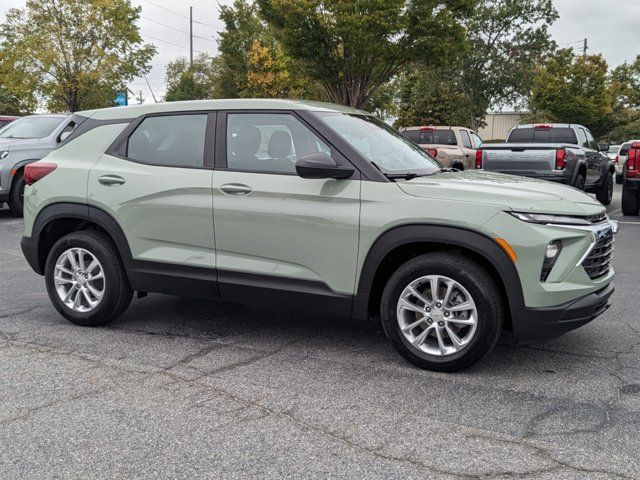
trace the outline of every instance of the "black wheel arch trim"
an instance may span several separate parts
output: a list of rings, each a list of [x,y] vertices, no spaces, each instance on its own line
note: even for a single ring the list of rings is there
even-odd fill
[[[369,316],[370,293],[379,267],[388,254],[397,248],[414,243],[429,243],[440,244],[455,248],[460,248],[471,251],[480,256],[491,265],[499,277],[507,297],[505,301],[509,309],[510,318],[516,318],[518,314],[524,307],[524,297],[520,278],[514,265],[501,247],[491,238],[475,231],[459,227],[446,226],[430,224],[412,224],[391,228],[380,235],[374,242],[368,252],[362,267],[352,311],[352,316],[358,318],[364,318]]]

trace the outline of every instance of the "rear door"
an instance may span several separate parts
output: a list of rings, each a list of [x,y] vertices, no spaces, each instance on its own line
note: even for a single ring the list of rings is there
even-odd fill
[[[461,144],[461,148],[463,156],[463,162],[465,166],[465,169],[470,169],[474,167],[475,163],[475,157],[474,159],[475,152],[472,141],[471,136],[471,132],[465,129],[460,129],[459,132]]]
[[[268,293],[271,300],[281,294],[284,299],[290,291],[300,293],[295,297],[322,301],[321,308],[348,314],[355,283],[360,209],[360,181],[358,172],[350,179],[304,179],[296,175],[295,162],[299,157],[316,152],[325,152],[339,164],[348,165],[346,159],[294,112],[280,111],[232,111],[219,113],[217,134],[216,167],[214,174],[214,211],[218,276],[222,298],[251,300]]]
[[[121,227],[127,238],[134,261],[143,268],[156,271],[173,272],[181,271],[185,277],[200,273],[209,278],[214,274],[215,263],[212,202],[213,132],[215,125],[215,113],[195,112],[191,113],[148,115],[131,124],[91,170],[88,185],[89,203],[109,213]],[[195,296],[207,296],[215,292],[194,292]]]

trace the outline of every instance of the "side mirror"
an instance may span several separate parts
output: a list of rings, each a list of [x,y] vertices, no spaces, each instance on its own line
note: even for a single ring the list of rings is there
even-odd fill
[[[610,145],[609,144],[599,143],[598,146],[598,150],[601,152],[608,152]]]
[[[349,167],[340,166],[329,156],[323,153],[320,152],[307,155],[299,158],[296,163],[296,172],[299,177],[309,179],[328,179],[326,178],[341,179],[348,178],[354,173],[354,169]]]
[[[70,136],[72,132],[70,131],[65,131],[59,135],[58,142],[58,143],[62,143],[63,142]]]

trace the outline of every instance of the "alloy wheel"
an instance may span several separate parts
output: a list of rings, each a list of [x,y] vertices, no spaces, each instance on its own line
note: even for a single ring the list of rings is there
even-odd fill
[[[466,348],[474,337],[477,325],[477,309],[471,294],[458,282],[448,277],[440,275],[429,275],[418,278],[405,287],[400,296],[397,305],[397,320],[402,334],[405,338],[415,349],[433,356],[445,356],[454,354]]]
[[[73,311],[84,313],[94,310],[103,299],[105,291],[105,280],[103,267],[94,255],[86,249],[78,248],[71,248],[62,253],[56,262],[54,272],[54,282],[57,294],[62,302]]]

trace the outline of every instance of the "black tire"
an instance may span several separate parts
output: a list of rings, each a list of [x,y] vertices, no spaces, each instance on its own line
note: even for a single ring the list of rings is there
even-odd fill
[[[490,352],[498,341],[503,326],[503,303],[498,287],[485,269],[472,260],[461,255],[443,252],[435,252],[419,256],[402,265],[390,278],[383,292],[381,303],[381,318],[384,331],[396,350],[406,359],[420,368],[436,371],[451,372],[462,370],[478,362]],[[396,311],[398,302],[403,291],[411,282],[427,275],[440,275],[448,277],[458,283],[469,292],[475,303],[477,311],[477,324],[475,333],[466,346],[456,353],[441,356],[429,354],[413,346],[401,331]]]
[[[21,172],[17,173],[12,185],[8,205],[12,214],[17,217],[23,217],[23,201],[25,185],[24,174],[21,170]]]
[[[613,197],[614,183],[613,176],[611,172],[607,172],[606,176],[603,183],[599,188],[596,194],[597,200],[601,202],[603,205],[607,206],[611,204]]]
[[[60,314],[72,323],[83,326],[103,326],[121,315],[129,305],[133,294],[117,250],[108,236],[100,232],[92,231],[80,231],[66,235],[56,242],[48,254],[45,267],[45,279],[47,291],[51,301]],[[104,294],[99,304],[92,310],[88,312],[78,312],[66,306],[58,294],[54,280],[55,265],[61,254],[71,248],[81,248],[90,252],[101,264],[104,274]]]
[[[451,168],[457,169],[461,171],[464,171],[464,164],[461,162],[457,162],[457,161],[452,163]]]
[[[616,174],[616,184],[622,184],[623,182],[623,178],[622,174]]]
[[[632,190],[623,188],[622,195],[622,210],[623,214],[629,216],[633,216],[637,215],[640,211],[640,199],[636,190]]]
[[[573,186],[578,189],[584,191],[586,178],[584,174],[579,173],[576,178],[574,182]]]

